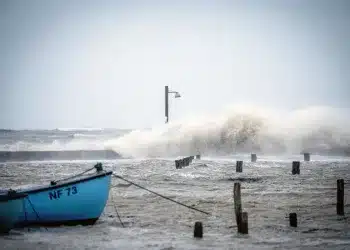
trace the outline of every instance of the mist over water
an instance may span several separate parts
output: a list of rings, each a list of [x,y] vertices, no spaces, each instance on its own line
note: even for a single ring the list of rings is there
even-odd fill
[[[248,153],[255,152],[267,154],[298,154],[303,151],[319,154],[350,155],[350,124],[347,110],[338,109],[322,106],[313,107],[287,112],[246,105],[238,105],[229,108],[218,114],[196,117],[181,121],[176,121],[147,130],[135,130],[118,138],[109,140],[105,143],[105,147],[112,149],[124,155],[136,157],[162,157],[195,154],[199,153],[209,155],[225,155],[237,153]]]

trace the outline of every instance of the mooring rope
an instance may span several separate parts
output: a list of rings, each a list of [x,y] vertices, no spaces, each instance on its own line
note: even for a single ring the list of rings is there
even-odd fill
[[[39,214],[38,213],[34,207],[34,206],[28,197],[25,199],[27,199],[36,216],[39,221],[40,219]],[[46,229],[47,232],[49,230],[45,227],[43,227]]]
[[[125,227],[118,212],[115,204],[113,200],[113,196],[111,193],[111,200],[116,213],[119,220],[123,228]]]
[[[72,176],[69,176],[69,177],[54,181],[51,181],[52,184],[55,183],[64,181],[78,177],[96,168],[95,166],[82,172]]]
[[[177,201],[165,196],[153,191],[139,185],[120,176],[115,174],[112,175],[115,177],[121,179],[135,186],[145,190],[163,198],[171,201],[175,203],[183,206],[190,209],[200,212],[205,214],[210,215],[210,213],[204,211],[193,207],[191,207],[187,205]]]
[[[36,216],[38,220],[39,219],[40,220],[39,214],[37,212],[29,198],[27,196],[26,200],[27,199]]]

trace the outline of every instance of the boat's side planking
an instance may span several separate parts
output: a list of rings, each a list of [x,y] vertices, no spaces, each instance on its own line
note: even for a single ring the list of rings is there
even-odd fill
[[[108,199],[112,171],[101,173],[88,177],[56,185],[45,186],[41,188],[37,188],[30,190],[26,190],[28,196],[24,203],[24,211],[20,217],[21,224],[27,225],[36,224],[46,225],[69,224],[90,224],[95,222],[100,216],[103,211]]]

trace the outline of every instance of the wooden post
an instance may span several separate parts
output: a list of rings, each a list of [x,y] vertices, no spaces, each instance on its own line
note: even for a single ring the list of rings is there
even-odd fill
[[[194,229],[194,237],[197,238],[202,238],[203,236],[203,229],[202,222],[195,222]]]
[[[189,166],[190,162],[190,158],[189,157],[185,157],[184,160],[185,162],[185,166]]]
[[[310,161],[310,153],[304,153],[304,161]]]
[[[241,223],[242,210],[241,195],[241,187],[240,183],[234,183],[234,205],[236,221],[237,226],[238,230],[239,230]]]
[[[199,154],[197,154],[196,157],[196,159],[201,159],[201,155]]]
[[[242,212],[241,215],[241,224],[239,228],[238,227],[238,232],[242,234],[248,234],[248,213],[246,212]]]
[[[337,215],[344,215],[344,180],[342,179],[338,179],[337,182]]]
[[[178,167],[176,168],[181,169],[183,166],[182,159],[178,159],[180,160],[177,160],[178,164]]]
[[[289,216],[290,226],[293,227],[297,227],[297,214],[295,213],[290,213]]]
[[[251,162],[256,162],[257,160],[257,155],[255,154],[251,154]]]
[[[242,172],[243,166],[243,161],[236,161],[236,172]]]
[[[298,174],[300,174],[300,162],[298,161],[293,161],[292,166],[292,173],[293,175]]]

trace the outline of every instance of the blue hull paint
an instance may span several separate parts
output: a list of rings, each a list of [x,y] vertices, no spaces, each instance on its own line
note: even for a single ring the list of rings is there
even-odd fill
[[[55,185],[42,186],[42,187],[23,190],[20,191],[28,194],[28,196],[25,200],[24,205],[24,211],[20,215],[20,220],[18,225],[31,225],[35,224],[40,225],[85,224],[83,223],[93,224],[100,216],[104,209],[108,199],[112,173],[111,171],[96,174],[91,176],[73,180]]]
[[[0,201],[0,233],[7,233],[12,229],[14,228],[16,223],[18,222],[20,214],[23,212],[23,207],[24,203],[23,196],[21,197],[15,198],[11,198],[6,194],[1,194]]]

